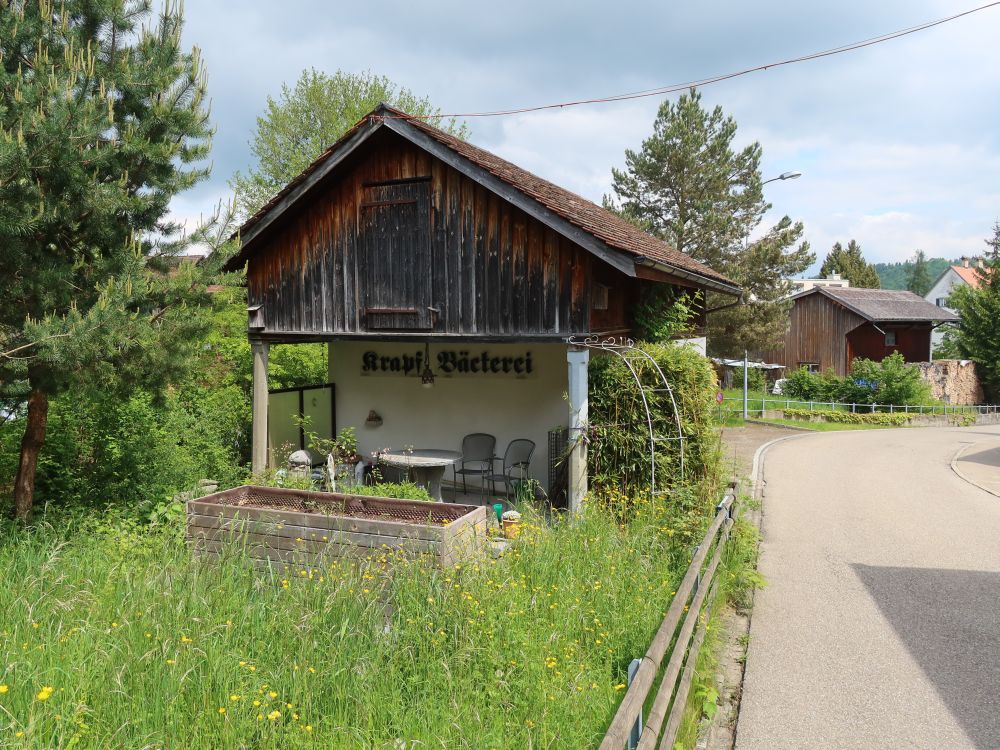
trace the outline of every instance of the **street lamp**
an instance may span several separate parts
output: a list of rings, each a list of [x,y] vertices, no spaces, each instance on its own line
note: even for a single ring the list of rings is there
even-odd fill
[[[773,181],[780,180],[784,181],[785,180],[796,179],[802,176],[802,173],[798,171],[789,171],[782,174],[774,178],[771,178],[762,182],[761,185],[766,184]]]

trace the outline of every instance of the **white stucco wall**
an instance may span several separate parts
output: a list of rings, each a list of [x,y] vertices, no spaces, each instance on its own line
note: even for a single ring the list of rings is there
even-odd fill
[[[567,426],[569,411],[565,396],[567,388],[567,347],[563,344],[432,344],[429,350],[437,380],[432,388],[422,387],[418,371],[408,375],[397,372],[366,375],[362,373],[365,352],[375,352],[378,357],[414,356],[424,351],[421,344],[339,341],[330,344],[330,380],[335,384],[337,427],[355,426],[361,454],[368,456],[374,451],[387,448],[400,449],[406,447],[460,450],[462,436],[474,432],[488,432],[497,438],[497,453],[500,457],[511,439],[527,437],[536,443],[530,474],[547,489],[548,457],[547,445],[549,429]],[[464,352],[481,362],[483,351],[491,358],[508,358],[508,373],[456,373],[447,377],[437,365],[441,350]],[[522,358],[530,352],[533,373],[521,377],[513,372],[513,358]],[[375,429],[364,424],[371,409],[381,416],[384,423]],[[444,478],[451,479],[450,469]]]
[[[932,304],[937,304],[937,299],[946,299],[950,294],[955,286],[963,285],[966,283],[950,266],[938,279],[925,296],[925,299]],[[931,336],[932,358],[934,349],[942,342],[944,331],[939,327],[934,329]],[[942,309],[954,312],[953,308],[942,306]]]
[[[947,298],[950,294],[954,286],[966,283],[953,269],[949,268],[939,278],[925,296],[925,299],[932,304],[937,304],[937,300]],[[943,308],[951,311],[951,308]]]

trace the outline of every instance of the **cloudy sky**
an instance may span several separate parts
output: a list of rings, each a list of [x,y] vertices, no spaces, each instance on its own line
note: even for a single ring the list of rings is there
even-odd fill
[[[186,2],[186,41],[203,49],[216,127],[213,179],[175,200],[174,213],[183,219],[208,213],[227,192],[231,173],[252,165],[248,142],[264,101],[310,66],[327,72],[373,70],[430,99],[445,112],[471,112],[588,98],[681,83],[843,45],[973,8],[988,0],[841,0],[837,2],[702,0],[698,3],[513,0],[487,4],[461,0],[332,2],[243,0],[238,6],[206,0]],[[761,141],[764,179],[792,170],[802,171],[802,179],[766,185],[773,222],[785,214],[805,223],[807,237],[820,258],[833,242],[856,238],[870,261],[902,261],[920,247],[933,257],[977,253],[1000,211],[1000,5],[946,25],[860,51],[754,74],[702,89],[706,105],[719,105],[739,123],[739,142]],[[623,165],[625,148],[637,148],[650,133],[660,100],[653,98],[505,117],[470,119],[471,141],[596,202],[609,190],[611,167]]]

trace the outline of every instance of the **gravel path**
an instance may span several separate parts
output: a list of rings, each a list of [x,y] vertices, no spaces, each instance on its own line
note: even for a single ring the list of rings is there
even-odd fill
[[[932,428],[815,434],[780,443],[766,453],[763,530],[760,569],[770,584],[756,595],[736,745],[737,750],[793,748],[1000,748],[1000,499],[962,480],[951,468],[951,461],[964,443],[979,452],[1000,444],[999,427],[975,427],[964,429]]]

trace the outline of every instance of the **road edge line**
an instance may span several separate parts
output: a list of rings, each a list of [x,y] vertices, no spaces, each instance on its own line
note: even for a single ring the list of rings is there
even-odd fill
[[[741,658],[729,659],[739,665],[739,680],[731,686],[727,684],[718,686],[731,690],[731,698],[726,711],[718,710],[706,734],[695,746],[700,750],[731,750],[735,748],[746,669],[746,651],[744,648]],[[771,440],[758,447],[753,455],[747,489],[752,498],[760,503],[757,510],[742,509],[741,517],[747,517],[760,533],[763,514],[763,489],[765,484],[762,480],[765,454],[774,445],[790,440],[803,438],[812,435],[829,434],[811,431],[796,431],[792,434]],[[750,605],[745,614],[741,614],[728,605],[731,620],[736,626],[728,633],[721,654],[726,655],[731,654],[733,645],[743,638],[749,639],[756,594],[756,590],[751,593]],[[721,658],[717,670],[721,676],[727,671],[725,662]],[[741,488],[745,481],[740,481]],[[758,560],[759,564],[759,547],[758,543]]]

